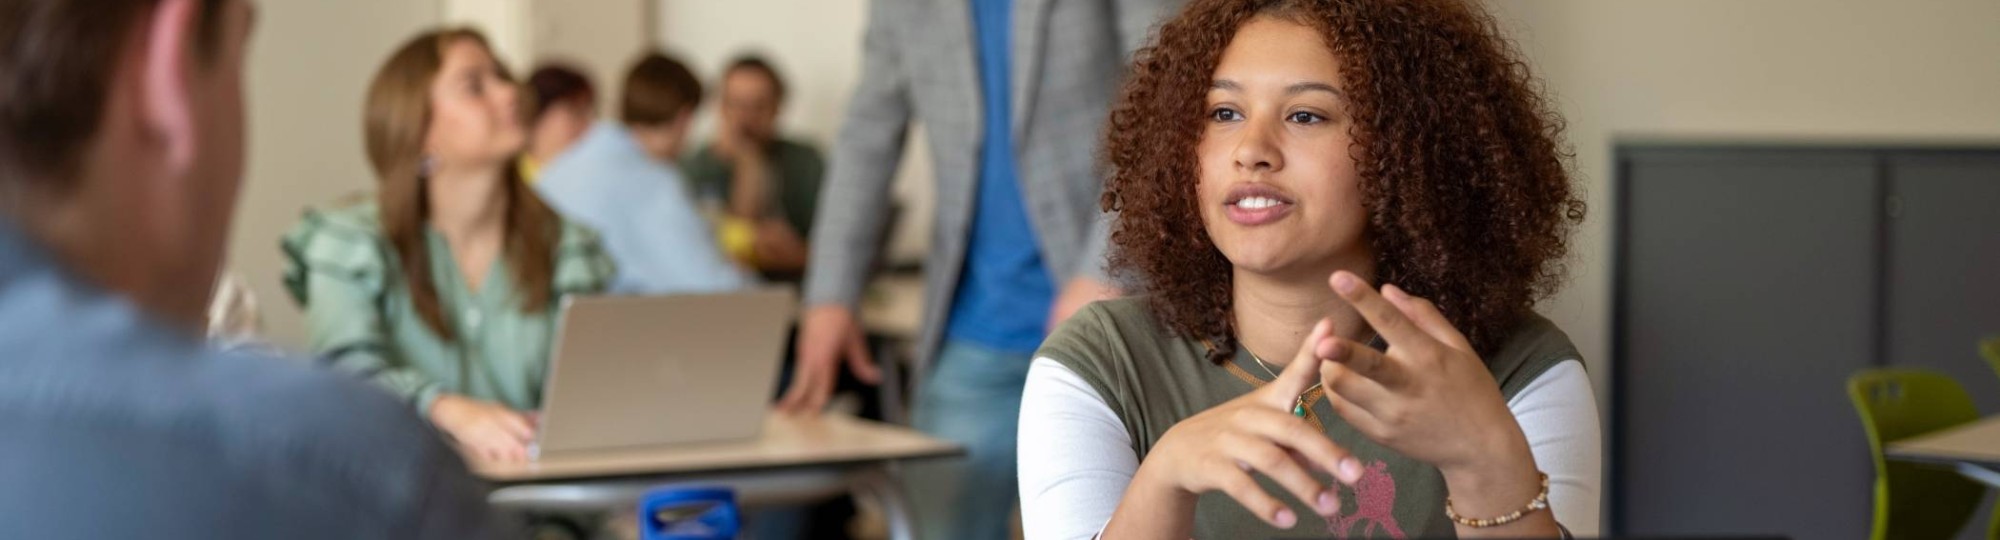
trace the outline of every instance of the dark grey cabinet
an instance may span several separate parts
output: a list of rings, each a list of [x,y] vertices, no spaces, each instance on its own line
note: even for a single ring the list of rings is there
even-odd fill
[[[2000,412],[2000,375],[1976,358],[1975,342],[1983,336],[2000,333],[2000,152],[1988,154],[1923,154],[1891,156],[1890,161],[1888,246],[1887,360],[1893,364],[1917,366],[1941,371],[1957,378],[1985,413]]]
[[[1615,532],[1638,535],[1783,534],[1797,539],[1852,538],[1868,534],[1873,471],[1858,421],[1845,393],[1845,379],[1856,370],[1890,364],[1930,366],[1960,377],[1990,413],[2000,408],[2000,379],[1976,356],[1976,338],[2000,327],[2000,152],[1722,147],[1620,147],[1617,191],[1610,513]]]

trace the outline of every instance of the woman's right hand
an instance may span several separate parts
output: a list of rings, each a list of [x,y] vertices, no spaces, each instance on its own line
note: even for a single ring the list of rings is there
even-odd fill
[[[1337,489],[1322,484],[1309,471],[1331,472],[1342,482],[1351,484],[1359,479],[1361,467],[1348,451],[1335,444],[1320,427],[1291,414],[1298,396],[1320,380],[1320,359],[1314,355],[1315,344],[1331,336],[1332,322],[1322,319],[1295,357],[1273,382],[1250,393],[1204,411],[1176,424],[1161,437],[1135,474],[1132,490],[1148,489],[1178,501],[1175,505],[1191,507],[1194,498],[1208,491],[1222,491],[1272,526],[1289,530],[1299,519],[1285,502],[1264,490],[1253,478],[1252,471],[1265,475],[1324,517],[1337,515],[1340,507]]]
[[[441,394],[433,401],[429,415],[431,421],[473,455],[483,460],[495,462],[520,462],[528,459],[528,446],[535,435],[535,427],[526,415],[500,404],[455,394]]]

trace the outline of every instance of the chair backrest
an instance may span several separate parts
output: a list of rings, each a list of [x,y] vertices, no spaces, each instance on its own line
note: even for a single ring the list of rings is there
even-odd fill
[[[1980,345],[1980,351],[1982,356],[1985,360],[1996,372],[1996,374],[2000,374],[2000,335],[1995,335],[1982,341]]]
[[[1862,421],[1876,469],[1874,526],[1871,536],[1874,540],[1931,538],[1942,539],[1952,538],[1972,514],[1984,495],[1985,488],[1945,467],[1887,460],[1884,452],[1885,444],[1977,420],[1978,411],[1959,383],[1945,375],[1927,370],[1884,369],[1859,371],[1849,379],[1849,393]]]

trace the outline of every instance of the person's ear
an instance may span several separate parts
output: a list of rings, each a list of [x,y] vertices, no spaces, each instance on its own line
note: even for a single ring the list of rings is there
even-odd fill
[[[195,124],[196,110],[189,82],[195,71],[191,34],[197,18],[198,0],[160,0],[145,24],[146,33],[142,37],[140,84],[141,119],[147,134],[164,147],[168,170],[178,173],[192,167],[198,143]]]

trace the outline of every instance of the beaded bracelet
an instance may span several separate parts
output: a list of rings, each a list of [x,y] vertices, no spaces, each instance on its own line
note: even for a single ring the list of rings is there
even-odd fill
[[[1549,508],[1548,500],[1549,492],[1549,476],[1545,473],[1539,473],[1541,486],[1538,495],[1528,503],[1526,507],[1506,515],[1495,518],[1475,519],[1466,518],[1460,515],[1453,509],[1450,497],[1448,495],[1445,502],[1445,512],[1448,518],[1460,525],[1475,528],[1485,528],[1504,525],[1514,522],[1531,513]]]

